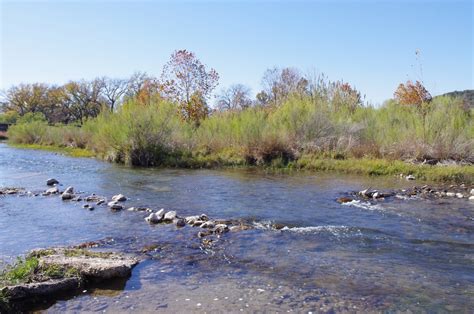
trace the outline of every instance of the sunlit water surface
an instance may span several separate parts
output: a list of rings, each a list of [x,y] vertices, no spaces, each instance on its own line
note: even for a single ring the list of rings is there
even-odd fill
[[[134,169],[89,159],[75,159],[49,152],[15,149],[0,143],[0,186],[23,187],[32,191],[44,191],[46,178],[55,177],[65,186],[72,185],[76,190],[106,196],[122,193],[129,197],[126,206],[145,206],[177,210],[183,216],[205,213],[214,218],[239,218],[253,223],[256,229],[227,233],[207,247],[196,236],[197,230],[189,227],[178,229],[172,225],[149,225],[143,220],[146,214],[126,211],[112,212],[105,207],[97,207],[93,212],[82,208],[82,203],[64,202],[57,197],[0,197],[0,262],[4,264],[34,248],[76,244],[87,241],[109,239],[106,248],[126,252],[136,252],[146,245],[157,244],[159,249],[136,267],[129,281],[112,283],[45,307],[47,311],[172,312],[337,311],[442,311],[471,312],[474,306],[474,204],[466,200],[392,200],[373,205],[364,204],[342,205],[335,202],[336,198],[370,186],[381,189],[400,188],[415,184],[395,178],[376,178],[307,173],[269,174],[260,171],[230,170],[180,170]],[[268,229],[270,223],[280,223],[289,227],[279,231]]]

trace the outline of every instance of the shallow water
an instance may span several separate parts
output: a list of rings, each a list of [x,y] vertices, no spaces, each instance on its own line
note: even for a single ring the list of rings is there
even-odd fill
[[[64,202],[57,197],[26,197],[8,196],[0,198],[0,262],[6,263],[34,248],[77,244],[87,241],[108,239],[105,248],[127,252],[136,252],[146,245],[155,244],[159,249],[134,269],[132,276],[127,282],[112,283],[71,298],[45,305],[44,309],[50,312],[77,311],[138,312],[172,312],[339,311],[445,311],[468,312],[474,308],[474,204],[465,199],[423,200],[419,199],[386,201],[375,205],[362,202],[340,205],[334,199],[367,187],[385,188],[406,187],[416,184],[395,178],[376,178],[310,173],[271,174],[253,170],[180,170],[134,169],[89,159],[75,159],[49,152],[15,149],[0,143],[0,186],[23,187],[31,191],[44,191],[46,178],[55,177],[65,186],[73,185],[76,190],[107,196],[122,193],[128,197],[127,206],[145,206],[177,210],[183,216],[205,213],[214,218],[239,218],[251,222],[256,228],[252,230],[227,233],[209,245],[204,245],[196,236],[197,230],[189,227],[178,229],[172,225],[149,226],[143,219],[147,214],[127,211],[112,212],[101,206],[91,211],[82,208],[82,203]],[[288,226],[278,232],[268,227],[273,222]]]

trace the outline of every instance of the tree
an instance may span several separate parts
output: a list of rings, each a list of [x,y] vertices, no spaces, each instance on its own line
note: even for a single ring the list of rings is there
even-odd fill
[[[252,105],[252,101],[250,98],[250,89],[242,84],[235,84],[227,88],[222,90],[218,96],[218,100],[217,104],[219,110],[241,110],[249,107]]]
[[[270,105],[276,105],[280,104],[287,99],[290,94],[301,94],[305,93],[308,86],[308,81],[301,75],[297,69],[287,67],[282,69],[276,67],[271,69],[266,70],[262,79],[262,83],[263,89],[261,93],[260,102],[264,100]]]
[[[428,113],[429,109],[429,105],[432,99],[432,96],[420,81],[413,82],[409,80],[405,84],[401,83],[398,87],[394,93],[394,97],[400,105],[404,105],[415,106],[417,110],[422,116],[423,138],[426,143],[426,117]]]
[[[204,97],[199,93],[201,92],[197,91],[191,95],[189,102],[179,103],[179,107],[182,118],[186,121],[195,124],[195,126],[199,126],[201,121],[206,118],[209,114],[209,108]]]
[[[147,74],[144,72],[135,72],[129,79],[128,81],[126,94],[124,95],[128,98],[132,98],[136,97],[146,83],[152,81],[157,81],[156,79],[151,77]]]
[[[164,66],[161,78],[162,87],[164,95],[173,101],[179,103],[181,107],[188,108],[194,104],[201,104],[201,102],[196,102],[196,97],[201,98],[205,102],[210,96],[212,92],[218,84],[219,74],[213,69],[208,69],[196,58],[195,54],[186,50],[177,50],[172,54],[169,62]],[[191,102],[193,94],[195,99]],[[188,119],[189,115],[183,118]]]
[[[102,85],[99,79],[91,81],[77,81],[79,82],[71,81],[64,86],[64,90],[67,96],[67,105],[74,120],[78,121],[82,125],[86,118],[97,116],[101,108],[105,103],[104,99],[101,98]]]
[[[102,77],[98,82],[102,85],[101,90],[102,94],[105,98],[111,111],[113,112],[117,104],[121,102],[122,98],[128,89],[129,83],[127,80],[121,79],[114,79],[106,77]]]
[[[18,112],[22,116],[29,112],[42,112],[42,106],[44,106],[45,102],[46,95],[48,88],[47,84],[36,83],[34,84],[21,84],[17,86],[14,86],[7,90],[4,96],[5,100],[4,103],[4,107],[8,110],[12,110]]]

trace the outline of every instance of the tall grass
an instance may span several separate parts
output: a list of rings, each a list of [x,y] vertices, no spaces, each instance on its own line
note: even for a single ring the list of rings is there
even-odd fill
[[[221,164],[256,165],[283,165],[296,162],[304,156],[338,159],[361,158],[374,158],[392,160],[452,159],[474,162],[474,133],[473,110],[467,110],[457,98],[437,97],[431,102],[426,119],[426,132],[424,132],[422,117],[414,107],[400,105],[390,100],[380,107],[358,106],[345,100],[321,97],[294,95],[276,107],[254,107],[239,111],[215,112],[197,127],[181,120],[174,104],[159,99],[147,106],[131,100],[114,113],[103,111],[97,118],[87,121],[81,128],[74,126],[49,126],[43,119],[21,122],[9,129],[9,138],[13,143],[34,144],[84,148],[107,160],[134,165],[153,166],[163,165],[188,166],[194,162],[197,166],[214,161]]]

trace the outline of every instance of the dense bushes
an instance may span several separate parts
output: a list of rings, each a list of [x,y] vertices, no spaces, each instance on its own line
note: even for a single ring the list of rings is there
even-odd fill
[[[105,159],[128,164],[149,166],[164,165],[192,165],[195,161],[214,162],[225,164],[284,164],[299,159],[304,155],[339,159],[354,158],[380,158],[398,160],[448,159],[474,161],[474,131],[473,112],[465,109],[460,101],[454,98],[440,97],[433,99],[426,115],[426,133],[423,129],[422,117],[415,107],[403,106],[392,100],[377,108],[341,102],[339,98],[336,105],[331,98],[294,95],[277,107],[257,106],[238,111],[216,112],[197,126],[182,120],[177,113],[177,106],[158,98],[148,106],[131,100],[115,112],[103,111],[97,118],[87,121],[82,127],[70,126],[48,126],[44,119],[37,118],[24,121],[24,116],[9,132],[10,140],[15,143],[25,143],[86,148]]]

